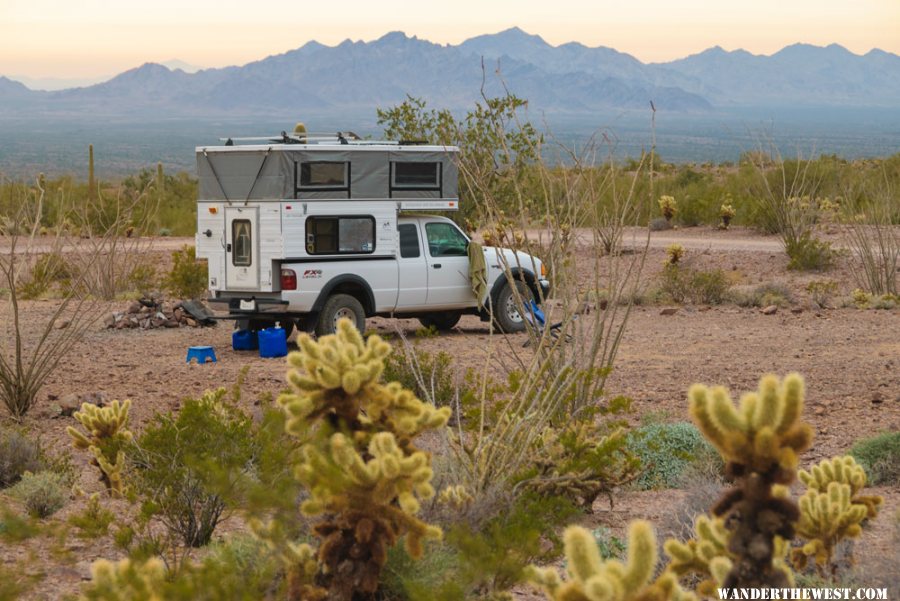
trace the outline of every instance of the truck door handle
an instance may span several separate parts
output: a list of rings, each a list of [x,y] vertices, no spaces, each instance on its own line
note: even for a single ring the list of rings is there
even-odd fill
[[[231,252],[232,248],[232,244],[231,243],[227,243],[226,246],[226,252]]]
[[[439,269],[443,266],[441,264],[437,263],[438,264],[433,264],[432,268]]]

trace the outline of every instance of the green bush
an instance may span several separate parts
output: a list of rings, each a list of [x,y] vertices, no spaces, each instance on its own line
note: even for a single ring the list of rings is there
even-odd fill
[[[411,345],[400,352],[394,352],[386,358],[383,376],[385,382],[397,381],[406,389],[413,391],[418,398],[433,403],[436,407],[450,406],[458,393],[462,396],[464,392],[457,383],[452,357],[446,352],[431,353]]]
[[[10,495],[21,500],[29,514],[38,518],[47,518],[63,507],[68,500],[69,494],[65,477],[55,472],[45,471],[36,473],[26,472],[18,483],[9,490]]]
[[[824,271],[831,268],[835,263],[836,253],[829,242],[817,239],[807,234],[786,243],[785,250],[789,258],[788,269],[804,271]]]
[[[687,301],[696,304],[721,304],[727,299],[730,288],[730,284],[723,270],[702,271],[672,263],[668,263],[661,274],[659,287],[662,294],[670,300],[676,303],[683,303]]]
[[[895,485],[900,484],[900,432],[889,432],[873,437],[860,440],[855,443],[849,452],[865,470],[868,478],[868,483],[873,485],[880,484]]]
[[[110,511],[102,507],[99,500],[99,494],[94,494],[89,499],[86,508],[80,513],[70,516],[68,522],[78,529],[78,536],[82,538],[91,539],[107,535],[109,526],[115,519],[115,515]]]
[[[642,465],[646,468],[643,474],[635,480],[635,486],[642,490],[677,487],[681,484],[684,473],[692,466],[709,462],[717,462],[721,470],[722,464],[718,454],[712,446],[691,423],[683,422],[676,423],[649,423],[629,432],[631,451],[640,458]]]
[[[226,497],[236,485],[241,473],[249,464],[253,455],[252,420],[235,406],[225,400],[225,388],[209,392],[199,399],[187,399],[177,416],[157,414],[135,443],[133,451],[125,454],[135,461],[136,492],[144,498],[144,514],[164,524],[171,534],[180,538],[187,547],[200,547],[208,543],[226,508]]]
[[[25,472],[37,472],[44,468],[40,446],[26,437],[18,431],[13,429],[7,430],[0,429],[0,489],[10,486],[19,481]]]
[[[188,299],[197,298],[203,295],[208,288],[208,271],[207,262],[196,260],[196,251],[194,247],[186,245],[172,253],[173,265],[172,269],[165,279],[165,286],[176,298]]]
[[[737,292],[732,295],[736,304],[743,307],[765,307],[773,305],[784,308],[793,302],[793,296],[790,290],[786,285],[779,283],[767,283],[758,286],[748,292]]]
[[[19,298],[26,299],[35,299],[45,294],[54,283],[61,282],[71,278],[72,274],[63,256],[57,252],[42,255],[36,260],[27,279],[20,282],[17,288]]]

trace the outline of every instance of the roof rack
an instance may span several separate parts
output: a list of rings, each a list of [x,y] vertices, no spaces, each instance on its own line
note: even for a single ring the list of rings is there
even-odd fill
[[[363,139],[358,135],[351,131],[331,133],[317,133],[313,132],[293,133],[282,131],[279,135],[271,136],[258,136],[218,138],[228,146],[238,145],[243,143],[250,144],[261,142],[279,144],[331,144],[354,145],[402,145],[421,144],[421,141],[407,141],[371,140]]]

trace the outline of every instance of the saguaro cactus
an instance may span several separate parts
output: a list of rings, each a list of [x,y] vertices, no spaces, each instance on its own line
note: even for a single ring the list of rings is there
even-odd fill
[[[588,530],[575,526],[568,527],[564,534],[564,545],[568,568],[569,581],[563,582],[555,569],[530,566],[526,574],[529,581],[540,586],[551,601],[627,601],[643,599],[686,601],[697,599],[694,595],[681,589],[674,574],[667,571],[654,581],[652,579],[657,559],[656,537],[650,524],[644,521],[635,521],[630,525],[627,562],[623,563],[617,560],[602,560],[595,540]]]
[[[700,430],[718,450],[726,462],[726,473],[737,480],[736,486],[727,491],[713,509],[713,515],[724,517],[729,533],[728,551],[734,556],[734,565],[723,583],[727,587],[787,586],[790,578],[775,564],[777,536],[789,541],[794,535],[794,525],[799,517],[799,509],[793,501],[772,489],[777,485],[788,485],[795,479],[799,453],[808,448],[812,440],[812,429],[801,420],[805,392],[803,378],[797,374],[789,374],[781,384],[775,376],[766,376],[760,382],[758,392],[745,394],[736,408],[727,391],[722,386],[711,389],[701,385],[692,386],[689,393],[691,415]]]
[[[327,590],[331,600],[361,599],[377,590],[380,572],[387,558],[387,550],[403,535],[409,554],[418,558],[423,552],[423,538],[441,538],[441,529],[418,520],[419,499],[432,498],[430,455],[414,447],[413,441],[422,431],[442,427],[450,416],[450,408],[434,409],[396,383],[380,384],[384,360],[392,347],[375,335],[365,340],[346,318],[338,323],[337,333],[314,341],[304,334],[298,338],[299,352],[290,354],[288,380],[294,391],[278,398],[288,415],[287,432],[309,441],[302,447],[302,458],[294,474],[312,493],[300,508],[306,516],[324,516],[313,531],[321,541],[317,555],[319,565],[314,584],[304,583],[306,596],[315,595],[314,586]]]

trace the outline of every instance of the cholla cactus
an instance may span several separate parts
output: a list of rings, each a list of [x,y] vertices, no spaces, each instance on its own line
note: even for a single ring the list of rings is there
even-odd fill
[[[313,529],[319,538],[317,584],[328,591],[331,599],[352,599],[354,593],[375,593],[388,550],[403,535],[409,554],[416,558],[423,554],[423,539],[440,539],[441,530],[418,520],[419,500],[432,498],[430,455],[414,447],[413,440],[423,431],[444,426],[450,415],[449,408],[437,409],[421,401],[397,383],[380,384],[384,359],[392,348],[376,335],[365,340],[346,318],[338,323],[337,333],[315,341],[303,334],[298,339],[299,352],[290,354],[288,380],[294,391],[278,398],[288,415],[287,432],[308,441],[301,449],[302,458],[295,470],[296,478],[310,489],[311,495],[300,508],[306,516],[326,516]]]
[[[474,498],[464,485],[456,485],[454,486],[447,486],[438,496],[438,503],[446,505],[458,511],[464,510],[470,506],[474,500]]]
[[[719,215],[722,222],[722,229],[728,230],[731,220],[736,216],[736,212],[731,203],[725,203],[720,206]]]
[[[780,384],[776,376],[766,376],[760,382],[758,393],[745,394],[736,408],[725,388],[717,387],[711,390],[701,385],[694,385],[689,391],[691,415],[700,430],[717,449],[725,460],[727,474],[738,481],[713,508],[713,514],[724,518],[730,533],[728,548],[734,559],[734,566],[723,583],[726,587],[785,586],[790,580],[776,564],[776,537],[788,540],[794,537],[794,524],[799,517],[799,509],[789,498],[773,488],[777,485],[788,485],[795,479],[799,453],[808,448],[812,440],[812,429],[801,421],[804,398],[804,381],[798,374],[790,374]]]
[[[649,522],[635,521],[630,525],[627,562],[623,563],[617,560],[602,561],[596,541],[588,530],[574,525],[566,529],[564,535],[565,554],[567,559],[569,580],[563,582],[555,569],[530,566],[526,573],[527,580],[541,587],[550,601],[624,601],[647,599],[686,601],[696,599],[694,595],[681,589],[674,573],[666,572],[652,582],[657,556],[656,537]]]
[[[167,598],[163,589],[166,582],[166,571],[162,560],[152,557],[141,564],[128,559],[124,559],[116,563],[101,559],[94,562],[91,567],[92,579],[85,589],[81,597],[82,600],[111,601],[132,600],[163,601]]]
[[[683,246],[677,243],[674,243],[667,247],[666,251],[667,255],[667,265],[678,265],[685,253],[685,250]]]
[[[810,471],[800,470],[798,476],[801,482],[806,485],[808,490],[815,490],[819,492],[826,492],[830,484],[834,482],[850,485],[851,503],[865,506],[867,511],[866,517],[871,519],[877,516],[878,511],[884,500],[881,496],[859,494],[866,485],[867,479],[864,468],[858,464],[852,456],[847,455],[835,457],[821,461],[818,465],[812,467]]]
[[[861,524],[867,517],[868,510],[865,505],[851,503],[851,485],[831,481],[824,492],[811,487],[799,500],[800,518],[797,527],[798,534],[809,541],[801,548],[792,550],[792,558],[798,569],[803,569],[806,565],[808,557],[815,557],[816,566],[824,575],[831,564],[835,547],[841,539],[858,537],[862,531]],[[832,574],[836,568],[832,566]]]
[[[669,223],[677,212],[677,204],[675,199],[673,196],[663,195],[658,199],[658,203],[661,214]]]
[[[132,440],[133,435],[127,428],[131,400],[126,400],[120,404],[116,399],[108,406],[103,408],[87,403],[83,403],[80,410],[72,415],[88,433],[86,434],[71,426],[66,429],[72,440],[75,448],[89,451],[93,456],[92,464],[101,470],[101,479],[112,496],[121,496],[124,491],[122,476],[122,468],[124,464],[124,454],[120,448]]]

